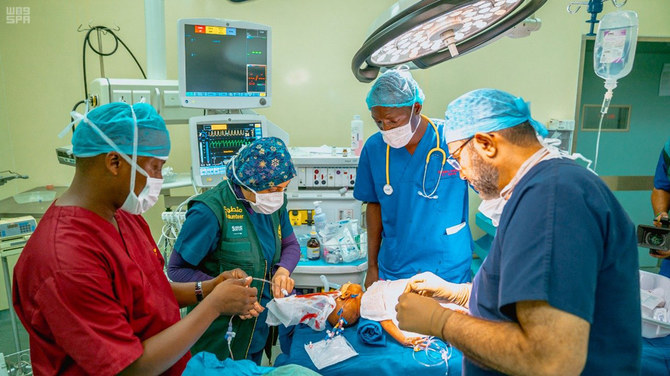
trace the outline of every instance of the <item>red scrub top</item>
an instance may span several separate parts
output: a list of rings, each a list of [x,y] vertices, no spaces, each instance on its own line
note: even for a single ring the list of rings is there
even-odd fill
[[[178,304],[163,270],[164,261],[143,218],[120,210],[115,215],[120,232],[111,224],[96,214],[80,207],[52,205],[45,214],[24,249],[15,267],[13,298],[15,310],[30,335],[31,360],[35,374],[100,375],[113,375],[119,373],[142,355],[143,349],[141,342],[153,336],[180,320]],[[188,352],[166,374],[180,375],[190,357]]]

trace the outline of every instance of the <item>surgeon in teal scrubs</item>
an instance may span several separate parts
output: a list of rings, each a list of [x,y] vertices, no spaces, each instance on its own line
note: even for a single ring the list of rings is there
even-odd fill
[[[424,94],[406,68],[385,71],[376,81],[365,99],[373,119],[380,130],[366,141],[360,157],[354,193],[354,198],[367,203],[366,216],[368,235],[368,268],[365,282],[366,288],[379,279],[397,279],[408,278],[418,273],[429,271],[451,282],[465,282],[471,280],[472,240],[468,222],[468,195],[466,182],[460,179],[458,172],[447,163],[448,149],[442,138],[443,121],[429,119],[421,114]]]

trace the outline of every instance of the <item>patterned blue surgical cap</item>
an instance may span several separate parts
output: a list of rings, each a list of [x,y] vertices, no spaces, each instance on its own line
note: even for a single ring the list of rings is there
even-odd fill
[[[240,150],[229,164],[226,172],[227,178],[237,184],[242,184],[256,191],[262,191],[285,182],[296,176],[296,171],[287,147],[281,139],[274,137],[265,137],[257,140]]]

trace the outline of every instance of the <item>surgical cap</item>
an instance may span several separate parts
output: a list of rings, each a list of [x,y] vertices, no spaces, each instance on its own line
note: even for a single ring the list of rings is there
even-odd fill
[[[89,112],[75,129],[72,139],[73,149],[73,154],[78,157],[90,157],[114,151],[119,151],[129,156],[133,155],[134,122],[130,104],[120,102],[116,102],[101,106]],[[138,136],[137,155],[150,157],[167,158],[171,148],[169,133],[162,118],[151,105],[144,103],[137,103],[132,106],[137,120]],[[88,123],[86,119],[93,123],[113,142],[117,145],[120,150],[116,150],[104,140],[96,130]]]
[[[367,96],[366,101],[368,109],[378,106],[385,107],[406,107],[418,103],[422,104],[425,97],[418,84],[407,69],[395,69],[386,71],[376,80]]]
[[[281,139],[274,137],[266,137],[257,140],[240,150],[233,160],[229,163],[229,167],[226,172],[228,179],[238,184],[240,183],[256,191],[262,191],[280,184],[289,180],[296,176],[296,171],[290,155],[286,146]]]
[[[531,117],[529,105],[523,98],[514,96],[506,92],[494,89],[478,89],[465,94],[451,102],[448,106],[445,115],[444,139],[446,143],[469,138],[480,132],[484,133],[497,131],[507,128],[516,126],[528,121],[538,134],[543,137],[547,136],[548,132],[542,124]]]

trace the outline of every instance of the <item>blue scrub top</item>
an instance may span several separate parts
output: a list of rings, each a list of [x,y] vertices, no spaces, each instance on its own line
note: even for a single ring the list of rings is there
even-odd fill
[[[174,250],[185,260],[192,265],[199,265],[206,255],[216,250],[221,234],[220,226],[216,217],[209,207],[200,202],[195,202],[191,208],[187,211],[186,218],[176,242]],[[275,251],[275,242],[274,231],[270,215],[248,212],[250,219],[258,236],[265,258],[271,267]],[[282,238],[285,238],[293,233],[293,229],[290,223],[286,209],[280,213],[280,219]]]
[[[386,144],[379,132],[371,136],[365,144],[360,157],[353,197],[361,201],[380,204],[382,219],[382,241],[378,256],[379,274],[380,279],[397,279],[408,278],[420,272],[430,271],[448,281],[461,283],[470,280],[470,266],[472,258],[472,240],[468,223],[468,199],[467,184],[447,162],[442,166],[442,153],[432,153],[426,173],[425,193],[430,194],[438,182],[437,199],[422,198],[418,192],[423,192],[422,187],[426,157],[430,149],[435,148],[439,138],[440,146],[448,155],[448,149],[441,136],[443,124],[434,119],[441,137],[436,136],[434,129],[429,124],[413,155],[404,148],[390,148],[389,165],[390,182],[394,192],[388,196],[382,191],[386,181]],[[461,224],[466,224],[458,231],[451,233]]]
[[[570,160],[554,159],[541,162],[530,170],[519,182],[503,211],[498,229],[489,254],[474,279],[469,307],[472,315],[489,320],[518,322],[515,309],[515,302],[534,300],[546,301],[554,308],[577,316],[591,323],[587,359],[583,375],[640,375],[641,337],[641,313],[640,304],[637,243],[635,229],[627,214],[599,177]],[[474,375],[499,374],[492,371],[483,370],[467,359],[463,374]]]
[[[669,158],[666,150],[670,150],[670,141],[669,139],[660,154],[655,173],[654,180],[654,187],[659,190],[670,192],[670,181],[668,177],[668,168],[666,158]],[[659,273],[660,274],[670,278],[670,260],[666,258],[662,260],[661,267]]]

